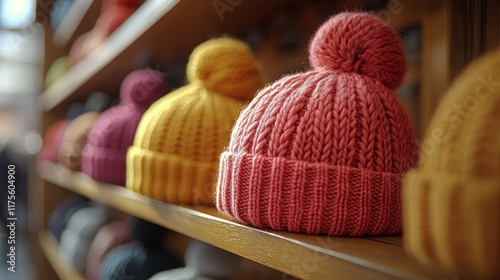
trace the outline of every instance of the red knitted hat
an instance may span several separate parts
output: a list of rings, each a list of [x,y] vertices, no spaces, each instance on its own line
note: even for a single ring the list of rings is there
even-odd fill
[[[241,114],[233,130],[229,147],[221,156],[216,198],[218,209],[244,223],[260,227],[317,234],[360,236],[400,233],[402,228],[401,195],[402,178],[408,170],[416,165],[418,158],[416,139],[410,123],[393,91],[402,83],[406,68],[403,46],[392,28],[373,15],[366,13],[343,13],[333,17],[318,30],[310,45],[310,62],[313,69],[307,72],[286,77],[263,89]]]
[[[49,161],[54,162],[58,161],[59,150],[61,143],[63,139],[64,132],[69,122],[64,119],[56,122],[50,126],[47,130],[45,134],[42,148],[39,155],[40,159]]]

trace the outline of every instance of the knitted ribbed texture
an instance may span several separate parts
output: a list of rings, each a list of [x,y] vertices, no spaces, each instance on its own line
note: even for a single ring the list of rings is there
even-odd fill
[[[360,236],[400,233],[402,228],[401,189],[403,175],[418,162],[416,139],[410,123],[393,91],[400,83],[404,75],[405,63],[403,48],[394,31],[379,19],[367,13],[343,13],[333,17],[320,28],[313,39],[310,49],[310,59],[314,69],[304,73],[288,76],[263,89],[242,113],[233,130],[229,147],[221,156],[216,200],[218,209],[244,223],[260,227],[317,234]]]
[[[191,55],[187,68],[189,84],[158,100],[144,115],[137,130],[133,146],[129,150],[127,156],[127,188],[159,200],[174,203],[197,204],[214,204],[213,196],[219,156],[229,141],[231,130],[245,101],[249,101],[263,84],[259,66],[255,60],[251,51],[244,43],[230,38],[220,38],[207,41],[196,48]]]
[[[500,131],[498,127],[500,116],[500,52],[497,50],[472,63],[455,81],[443,99],[430,124],[425,139],[422,143],[421,163],[417,169],[410,172],[405,180],[404,189],[404,232],[404,243],[407,250],[423,263],[431,265],[439,265],[458,275],[460,279],[500,279]]]
[[[128,75],[123,81],[121,89],[121,103],[118,105],[102,113],[90,131],[87,143],[84,148],[82,154],[82,171],[95,180],[118,185],[125,185],[126,155],[128,148],[132,145],[136,130],[143,113],[148,109],[151,104],[167,93],[167,87],[159,72],[151,70],[137,70]]]
[[[58,162],[59,151],[64,134],[68,124],[67,120],[59,120],[50,126],[47,130],[44,136],[42,148],[40,152],[40,159],[49,161],[54,162]]]
[[[91,128],[99,116],[99,113],[95,112],[89,112],[81,115],[71,121],[65,131],[59,152],[59,163],[63,166],[73,171],[81,171],[81,155],[83,148],[86,143],[88,134]]]

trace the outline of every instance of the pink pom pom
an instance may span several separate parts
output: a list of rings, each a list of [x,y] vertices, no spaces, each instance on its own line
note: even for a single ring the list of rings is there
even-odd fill
[[[345,12],[332,17],[319,28],[310,44],[309,59],[312,66],[317,70],[338,70],[350,73],[354,72],[375,78],[391,89],[395,89],[401,85],[406,69],[406,61],[404,55],[404,48],[395,31],[387,24],[375,16],[368,13],[357,13]]]
[[[153,70],[147,69],[140,69],[142,70],[137,70],[127,75],[124,79],[121,86],[121,97],[123,103],[130,104],[135,104],[147,108],[153,103],[168,92],[168,87],[159,73]]]

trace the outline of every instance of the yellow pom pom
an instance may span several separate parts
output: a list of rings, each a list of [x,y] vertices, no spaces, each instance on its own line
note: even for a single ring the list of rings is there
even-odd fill
[[[255,59],[251,50],[245,43],[235,39],[224,37],[206,41],[195,48],[190,57],[187,67],[187,74],[188,80],[192,83],[198,82],[209,91],[231,97],[240,100],[247,101],[252,99],[259,89],[264,86],[264,82],[259,62]]]

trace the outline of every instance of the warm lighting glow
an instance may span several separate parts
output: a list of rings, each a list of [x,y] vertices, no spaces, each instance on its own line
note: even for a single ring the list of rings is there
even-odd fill
[[[35,131],[30,131],[25,135],[24,142],[25,149],[27,153],[27,154],[34,155],[41,149],[42,145],[42,139],[40,135]]]
[[[9,29],[20,29],[25,27],[32,23],[33,23],[35,14],[35,0],[0,0],[0,28]]]

